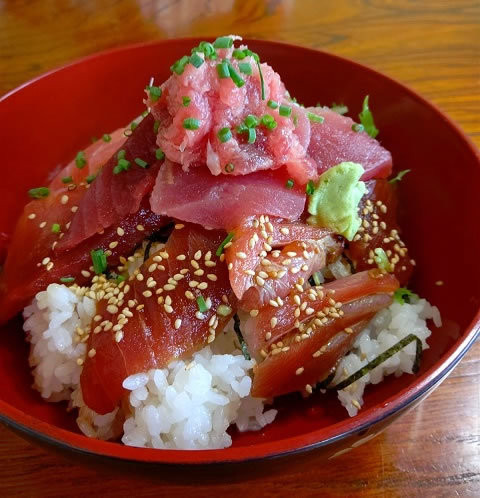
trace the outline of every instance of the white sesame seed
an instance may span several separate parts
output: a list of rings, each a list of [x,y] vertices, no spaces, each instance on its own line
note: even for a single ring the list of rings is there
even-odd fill
[[[186,226],[183,224],[175,224],[175,229],[179,229],[178,230],[183,228]]]
[[[118,344],[123,339],[124,335],[123,331],[120,330],[115,333],[115,340]]]
[[[278,308],[279,305],[278,304],[275,300],[271,299],[269,302],[270,305],[274,307]]]
[[[112,314],[114,314],[118,312],[118,310],[117,306],[111,304],[107,306],[107,311]]]
[[[68,202],[69,198],[67,195],[63,195],[61,198],[60,202],[64,205]]]
[[[28,219],[32,219],[31,220],[35,219],[36,215],[35,213],[32,213],[28,215]]]
[[[173,313],[173,309],[171,305],[165,304],[164,307],[165,311],[170,314]]]
[[[117,233],[119,236],[123,236],[125,232],[124,231],[121,227],[118,227],[117,229]]]
[[[93,358],[96,354],[96,350],[93,348],[88,351],[88,356],[89,358]]]
[[[260,311],[256,309],[252,309],[252,311],[251,309],[249,313],[250,315],[250,316],[254,317],[258,316],[259,312]]]
[[[71,212],[74,213],[78,210],[78,206],[72,206],[71,208]]]
[[[194,288],[198,286],[200,284],[197,281],[193,280],[192,279],[189,283],[189,286],[192,288]]]
[[[137,230],[139,231],[143,231],[145,230],[143,225],[139,224],[136,227]]]
[[[167,291],[171,291],[175,290],[176,286],[172,284],[165,284],[163,287],[164,290]]]
[[[178,317],[175,321],[174,326],[174,328],[178,330],[180,327],[182,323],[182,320],[179,318]],[[183,229],[183,226],[182,227]]]
[[[46,266],[46,270],[49,271],[53,268],[54,264],[51,260]]]
[[[207,274],[207,278],[212,281],[217,281],[217,276],[214,274]]]
[[[272,317],[270,321],[270,324],[273,329],[277,324],[277,320],[278,321],[276,317]]]
[[[111,249],[113,249],[118,245],[118,241],[113,241],[109,244],[109,248]]]
[[[44,228],[46,226],[46,222],[44,221],[45,222],[41,222],[39,225],[40,228]]]
[[[257,284],[262,287],[265,283],[264,279],[259,276],[257,276],[256,279]]]
[[[193,300],[195,299],[195,297],[193,293],[190,291],[188,289],[185,293],[185,295],[188,299]]]
[[[297,369],[295,373],[297,374],[295,375],[301,375],[304,371],[304,367],[301,367]]]
[[[229,263],[227,267],[229,271],[230,270],[233,268],[233,263]],[[208,263],[209,263],[209,261],[205,262]],[[205,265],[208,266],[210,265]]]
[[[246,259],[247,257],[246,253],[242,252],[237,252],[236,255],[239,259]]]
[[[306,384],[305,389],[306,392],[310,394],[313,392],[312,386],[310,384]]]
[[[202,283],[198,284],[197,288],[200,290],[204,290],[208,288],[208,283],[206,282],[200,282]]]

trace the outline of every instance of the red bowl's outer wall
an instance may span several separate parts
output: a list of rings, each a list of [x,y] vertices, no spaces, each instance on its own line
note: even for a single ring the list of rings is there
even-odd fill
[[[480,238],[476,226],[480,210],[476,201],[480,180],[479,156],[477,150],[454,124],[433,106],[407,88],[368,68],[332,55],[285,44],[253,40],[248,44],[280,73],[292,95],[305,105],[339,103],[348,105],[351,117],[358,114],[364,95],[368,93],[382,143],[393,153],[395,170],[413,169],[399,185],[406,242],[417,262],[414,289],[440,308],[444,322],[442,329],[434,330],[419,376],[405,375],[368,389],[365,395],[365,408],[351,420],[331,395],[328,399],[317,394],[305,401],[294,395],[277,401],[280,412],[276,422],[259,433],[234,434],[233,448],[205,451],[147,450],[89,439],[77,433],[72,415],[66,414],[62,405],[44,403],[30,387],[32,381],[27,366],[27,349],[21,330],[21,320],[10,322],[0,334],[0,414],[8,424],[47,440],[60,442],[78,451],[145,462],[192,463],[239,461],[293,452],[305,448],[334,442],[373,426],[375,431],[441,381],[466,351],[478,333],[480,266],[473,263],[480,252]],[[128,122],[143,111],[143,89],[152,75],[159,83],[168,77],[171,63],[189,51],[199,39],[165,41],[115,50],[87,58],[25,84],[0,100],[0,128],[3,152],[0,232],[10,234],[27,198],[26,190],[45,184],[52,169],[66,163],[95,136],[99,136]],[[444,286],[435,286],[437,280],[443,280]]]

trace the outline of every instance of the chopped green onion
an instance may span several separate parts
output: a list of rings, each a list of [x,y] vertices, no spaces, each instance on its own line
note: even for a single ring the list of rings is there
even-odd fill
[[[251,114],[250,114],[245,118],[244,122],[247,128],[255,128],[257,125],[258,127],[259,122],[258,118]]]
[[[75,281],[75,278],[73,277],[61,277],[60,280],[60,282],[65,283],[70,283]]]
[[[276,102],[272,100],[268,100],[267,105],[269,107],[272,109],[277,109],[279,106],[280,105]]]
[[[192,50],[192,54],[195,52],[200,52],[204,53],[205,57],[209,58],[210,59],[216,59],[217,55],[215,49],[211,43],[210,42],[202,41],[198,46],[193,48]]]
[[[391,272],[392,270],[391,264],[386,253],[385,252],[383,248],[375,248],[374,251],[375,255],[373,259],[377,264],[378,268],[384,271]]]
[[[248,131],[248,127],[243,123],[239,125],[236,128],[237,133],[242,134],[242,133],[246,133]]]
[[[98,140],[96,136],[92,136],[90,140],[91,140],[91,143],[94,143]]]
[[[148,163],[140,158],[135,158],[134,161],[136,164],[143,168],[147,168],[148,164]]]
[[[232,240],[234,236],[234,232],[230,232],[217,249],[216,252],[216,256],[221,256],[225,246],[226,245]]]
[[[116,279],[116,283],[118,284],[126,280],[126,276],[122,275],[117,275],[115,281]]]
[[[130,128],[133,132],[136,128],[137,126],[138,128],[138,123],[134,121],[133,121],[130,126]]]
[[[130,161],[127,160],[122,157],[122,158],[119,159],[117,164],[114,168],[113,171],[114,174],[118,174],[129,169],[130,165]]]
[[[374,138],[378,135],[379,131],[376,127],[374,121],[373,116],[369,108],[369,96],[367,95],[364,100],[362,110],[358,115],[361,123],[364,127],[365,131],[373,138]]]
[[[313,280],[316,286],[320,286],[322,284],[322,280],[320,279],[319,272],[316,272],[312,274],[312,276]]]
[[[217,314],[221,316],[225,317],[231,314],[232,312],[232,308],[229,306],[224,304],[220,304],[217,309]]]
[[[63,177],[62,179],[62,183],[67,184],[72,183],[73,181],[73,180],[72,176],[67,176],[69,177]]]
[[[225,78],[229,78],[230,74],[229,67],[226,61],[224,61],[216,65],[218,77],[223,79]]]
[[[86,177],[86,182],[89,184],[91,184],[95,179],[97,175],[96,174],[92,174]]]
[[[144,118],[149,114],[149,110],[147,109],[145,109],[142,113],[141,115],[143,119]]]
[[[422,352],[422,342],[415,334],[409,334],[404,338],[378,356],[346,379],[332,387],[337,390],[342,390],[363,377],[368,373],[397,353],[412,342],[416,341],[416,352],[414,364],[412,367],[412,372],[417,373],[419,369]]]
[[[364,126],[362,124],[354,123],[352,126],[352,130],[356,132],[361,132],[365,131]]]
[[[419,298],[419,296],[408,289],[406,288],[398,288],[394,293],[394,300],[402,305],[406,303],[409,304],[414,300],[420,299]]]
[[[208,309],[205,301],[203,297],[201,295],[196,298],[198,309],[200,312],[201,313],[208,311]]]
[[[277,127],[277,123],[274,118],[274,117],[269,114],[265,114],[261,119],[261,124],[265,126],[268,129],[272,130],[276,128]]]
[[[127,160],[122,158],[123,159],[119,159],[118,164],[120,166],[124,169],[128,169],[130,165],[130,161]]]
[[[117,155],[117,159],[124,159],[126,154],[126,151],[123,149],[122,149],[118,151]]]
[[[265,88],[263,75],[259,60],[256,60],[257,65],[259,73],[261,85],[261,96],[262,100],[265,100]]]
[[[91,253],[91,257],[95,273],[97,274],[101,274],[105,272],[107,268],[107,257],[103,250],[102,249],[98,249],[96,250],[92,250]]]
[[[238,88],[242,87],[245,83],[245,82],[237,72],[233,66],[228,62],[227,61],[229,72],[229,74],[232,80]]]
[[[182,99],[182,103],[184,107],[188,107],[191,101],[191,98],[187,96],[183,96]]]
[[[235,169],[233,164],[232,163],[228,163],[225,167],[225,171],[228,173],[230,173],[234,171],[234,169]]]
[[[311,122],[323,123],[324,121],[324,117],[310,112],[307,112],[307,116]]]
[[[240,71],[241,72],[247,75],[252,75],[252,68],[250,63],[246,62],[247,63],[240,63],[239,62],[238,67]]]
[[[189,130],[197,130],[200,126],[200,122],[198,119],[194,118],[187,118],[183,120],[183,128]]]
[[[298,117],[299,116],[295,115],[293,117],[293,123],[295,127],[297,126],[298,122]]]
[[[346,105],[340,104],[336,105],[338,104],[333,103],[330,109],[335,112],[342,115],[346,114],[348,112],[348,108]]]
[[[292,189],[294,185],[294,181],[293,179],[289,179],[288,181],[287,179],[286,186],[288,189]]]
[[[195,52],[190,56],[189,60],[190,64],[192,64],[195,68],[199,68],[204,62],[204,59],[201,57]]]
[[[256,132],[255,128],[248,128],[248,143],[252,144],[253,143],[256,141]]]
[[[165,155],[163,151],[159,148],[155,150],[155,156],[157,160],[161,160],[164,159]]]
[[[158,86],[147,86],[146,89],[148,91],[150,98],[153,102],[157,102],[160,97],[161,97],[162,93],[162,89]]]
[[[235,59],[240,60],[244,59],[247,55],[245,52],[245,51],[238,49],[234,49],[232,55]]]
[[[225,127],[221,129],[220,129],[217,135],[220,141],[220,142],[224,143],[228,141],[232,138],[232,134],[230,128],[226,127]]]
[[[315,191],[315,185],[313,181],[314,180],[309,180],[306,186],[306,193],[309,195],[313,195],[313,194]]]
[[[233,39],[230,37],[219,37],[214,41],[213,46],[214,48],[219,49],[231,48],[233,44]]]
[[[401,171],[393,178],[387,182],[391,184],[401,181],[404,176],[411,171],[410,169],[406,169]]]
[[[279,113],[281,116],[288,117],[291,115],[292,109],[291,107],[284,105],[280,105],[279,109]]]
[[[105,134],[102,136],[102,140],[105,142],[110,142],[111,140],[111,136],[109,134]]]
[[[60,224],[56,223],[53,223],[51,229],[52,233],[59,233],[61,230]]]
[[[179,75],[183,74],[185,67],[188,63],[189,62],[189,58],[188,56],[184,56],[178,60],[170,67],[171,71]]]
[[[77,168],[82,169],[87,163],[84,151],[79,151],[76,156],[75,159],[75,161]]]
[[[254,52],[246,48],[245,53],[248,56],[252,56],[255,61],[255,62],[259,62],[260,59],[258,55]]]
[[[243,355],[246,360],[250,360],[251,358],[246,344],[243,338],[240,327],[240,320],[237,314],[235,314],[234,317],[234,329],[237,335]]]
[[[156,120],[154,121],[154,125],[153,129],[155,134],[157,134],[159,129],[160,123],[158,120]]]
[[[49,188],[45,187],[38,187],[40,188],[35,188],[31,189],[28,191],[28,195],[32,198],[38,199],[48,197],[48,196],[50,192]]]

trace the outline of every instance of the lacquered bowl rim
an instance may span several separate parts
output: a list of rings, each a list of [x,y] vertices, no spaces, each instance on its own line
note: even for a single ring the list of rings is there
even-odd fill
[[[41,421],[0,399],[0,422],[30,437],[63,449],[86,455],[139,463],[200,465],[218,463],[246,462],[254,460],[279,457],[312,450],[343,440],[351,436],[362,432],[402,411],[426,394],[444,379],[462,358],[480,334],[480,308],[474,318],[454,345],[427,371],[413,381],[411,385],[389,397],[382,405],[363,410],[357,416],[309,433],[270,442],[218,450],[160,450],[130,447],[115,443],[97,440],[59,428],[46,422]],[[480,153],[472,142],[455,123],[436,106],[419,95],[407,86],[365,65],[325,52],[287,43],[262,40],[248,39],[247,42],[278,46],[285,50],[309,52],[313,55],[319,52],[324,56],[362,69],[399,87],[422,105],[427,107],[448,125],[452,131],[477,159],[480,168]],[[107,50],[84,57],[32,79],[3,95],[0,99],[0,107],[4,101],[40,80],[47,79],[72,66],[84,64],[93,59],[106,58],[115,53],[133,51],[147,47],[175,42],[187,42],[198,43],[199,38],[182,38],[174,40],[165,40],[129,45]]]

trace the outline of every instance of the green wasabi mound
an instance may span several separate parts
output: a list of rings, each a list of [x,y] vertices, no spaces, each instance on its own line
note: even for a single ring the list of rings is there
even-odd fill
[[[361,221],[357,211],[360,200],[366,191],[365,183],[359,180],[365,171],[360,164],[351,162],[342,162],[328,170],[320,176],[314,192],[309,198],[308,211],[312,216],[307,220],[310,224],[328,228],[339,234],[344,236],[347,240],[351,241],[361,225]]]

